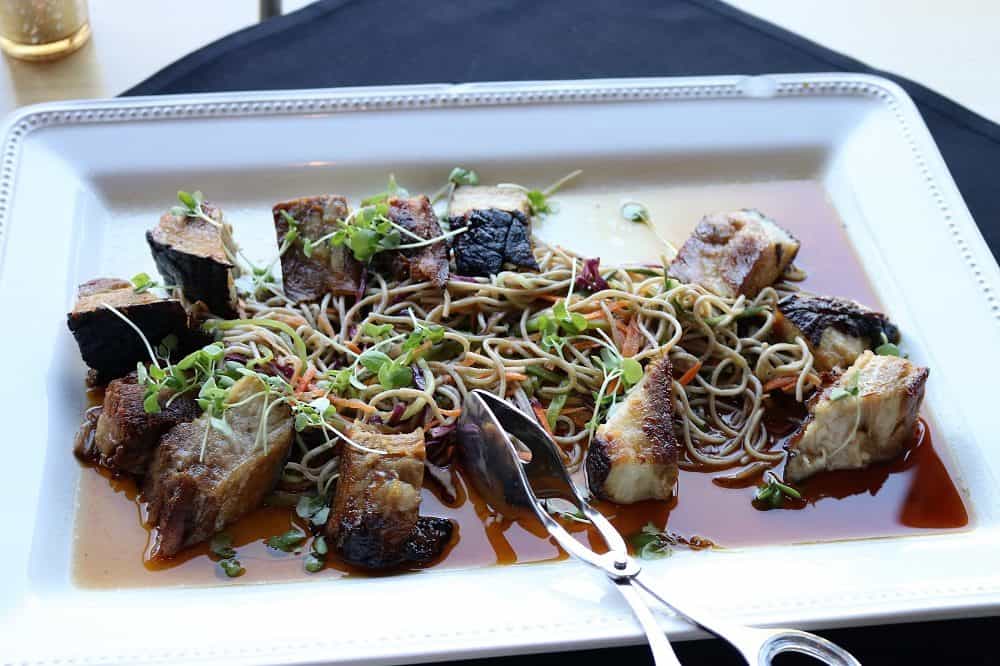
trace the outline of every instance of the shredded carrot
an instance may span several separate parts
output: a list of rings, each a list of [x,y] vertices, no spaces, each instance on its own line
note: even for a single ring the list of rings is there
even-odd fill
[[[619,384],[618,377],[610,381],[607,386],[606,393],[607,395],[611,395],[617,392]]]
[[[694,380],[702,366],[702,362],[698,361],[682,375],[678,381],[683,386],[685,386]]]
[[[597,309],[583,314],[583,317],[589,321],[600,319],[604,318],[604,313],[602,309]]]
[[[508,371],[504,373],[507,381],[518,382],[528,381],[528,376],[524,374],[515,372]]]
[[[640,351],[644,340],[638,321],[638,317],[633,316],[629,321],[622,347],[621,353],[623,357],[632,357]]]
[[[361,348],[355,343],[350,341],[344,343],[345,347],[349,349],[353,352],[360,355],[362,352]]]
[[[591,414],[593,410],[591,408],[582,406],[571,407],[563,408],[560,412],[561,415],[570,415],[578,413],[582,413]]]
[[[362,401],[354,399],[347,399],[336,397],[331,395],[329,398],[332,403],[337,406],[352,409],[356,409],[367,414],[371,414],[377,411],[374,407]]]
[[[598,342],[587,340],[578,340],[571,343],[576,349],[580,351],[585,351],[602,345]]]
[[[316,376],[317,372],[315,366],[310,365],[298,382],[296,392],[301,393],[305,391],[309,388],[311,383]]]
[[[563,297],[549,294],[539,294],[535,296],[536,299],[550,301],[548,302],[556,303],[562,299]]]
[[[280,321],[296,328],[300,326],[307,325],[308,322],[301,316],[278,313],[272,313],[269,317],[277,321]]]
[[[541,404],[533,401],[532,404],[532,409],[539,423],[546,431],[550,435],[554,434],[549,426],[548,419],[546,411]]]
[[[465,356],[458,364],[468,367],[474,366],[477,361],[474,357],[470,356]]]
[[[462,409],[460,408],[455,408],[453,409],[440,409],[440,411],[443,415],[451,417],[457,417],[461,415]]]

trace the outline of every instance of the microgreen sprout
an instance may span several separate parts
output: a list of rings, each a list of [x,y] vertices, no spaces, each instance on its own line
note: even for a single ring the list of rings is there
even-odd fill
[[[315,573],[321,570],[324,566],[325,558],[328,552],[328,548],[324,536],[320,535],[313,539],[310,550],[304,561],[304,567],[307,572],[311,573]]]
[[[135,293],[143,293],[153,288],[168,289],[172,288],[171,286],[162,284],[156,281],[145,272],[141,272],[129,279]]]
[[[280,535],[272,536],[266,540],[266,545],[273,549],[288,553],[295,552],[307,538],[307,534],[296,528],[287,531]]]
[[[466,185],[478,185],[480,181],[477,172],[471,169],[467,169],[462,167],[455,167],[450,171],[447,181],[434,195],[431,199],[431,203],[435,203],[440,200],[451,195],[457,186]]]
[[[315,525],[321,525],[325,524],[329,515],[330,509],[324,497],[319,495],[304,495],[299,500],[296,506],[296,513],[299,517],[309,521]]]
[[[599,356],[592,357],[596,365],[601,368],[604,378],[599,389],[594,395],[595,404],[592,416],[586,425],[589,432],[588,442],[592,439],[597,429],[617,403],[618,393],[617,386],[611,391],[612,383],[617,381],[626,391],[642,380],[643,374],[642,366],[636,359],[622,356],[610,341],[604,341],[588,337],[588,339],[599,342],[602,346]],[[605,336],[603,331],[597,330],[600,335]]]
[[[781,508],[785,504],[786,499],[795,500],[802,500],[802,495],[798,490],[780,481],[774,474],[769,472],[763,484],[759,486],[752,501],[753,505],[758,509],[765,510]]]
[[[406,197],[410,194],[406,189],[399,186],[395,178],[394,174],[390,173],[388,178],[388,182],[386,190],[378,194],[366,198],[362,200],[361,205],[365,207],[377,204],[385,203],[389,198],[396,197]]]
[[[659,232],[653,223],[648,208],[642,203],[635,201],[626,201],[621,205],[620,212],[623,218],[630,221],[643,224],[648,227],[662,244],[676,255],[677,251],[674,245],[665,239]]]
[[[209,546],[211,554],[219,558],[219,566],[228,577],[237,577],[243,574],[245,570],[236,558],[237,552],[232,546],[232,538],[228,533],[220,532],[213,536]]]
[[[204,201],[202,192],[198,191],[191,193],[182,190],[177,193],[179,204],[171,208],[171,213],[178,216],[191,217],[200,219],[218,228],[223,227],[220,223],[205,213],[203,205]]]
[[[665,558],[673,555],[673,549],[679,542],[676,537],[656,527],[652,522],[648,522],[639,532],[630,536],[629,541],[639,558],[648,560]]]
[[[558,207],[548,200],[565,185],[582,174],[582,170],[576,170],[559,179],[554,183],[541,190],[528,188],[514,183],[502,183],[497,187],[510,187],[518,189],[525,193],[529,203],[529,209],[532,216],[544,216],[556,212]]]
[[[875,354],[885,356],[896,356],[898,357],[902,355],[899,347],[895,344],[890,342],[884,332],[880,332],[881,338],[881,344],[874,349]]]

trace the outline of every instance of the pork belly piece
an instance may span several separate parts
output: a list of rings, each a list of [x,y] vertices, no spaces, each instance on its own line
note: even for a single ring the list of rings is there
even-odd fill
[[[109,278],[100,278],[80,284],[74,308],[67,316],[67,324],[77,343],[84,362],[95,371],[97,383],[102,384],[135,370],[137,362],[149,359],[148,352],[142,340],[130,326],[104,305],[114,307],[136,325],[154,347],[168,335],[186,336],[189,317],[179,300],[159,297],[149,291],[137,293],[128,281]]]
[[[716,213],[703,218],[681,248],[669,268],[669,276],[682,282],[698,284],[720,296],[734,298],[741,294],[752,297],[779,278],[797,254],[800,244],[791,234],[756,210],[740,210],[729,213]]]
[[[408,434],[387,435],[360,424],[355,424],[348,431],[348,437],[361,446],[386,453],[381,454],[364,452],[345,445],[341,454],[340,473],[326,528],[326,533],[331,546],[344,561],[367,569],[384,569],[407,565],[425,564],[439,556],[452,537],[453,526],[450,520],[419,516],[420,495],[424,471],[425,447],[422,429]]]
[[[431,281],[436,287],[442,287],[447,282],[449,274],[449,248],[446,239],[423,247],[401,250],[385,253],[389,269],[397,279],[409,278],[416,282]],[[407,199],[393,198],[388,200],[389,211],[388,216],[392,221],[422,239],[429,239],[441,236],[442,232],[438,219],[426,195]],[[417,242],[417,240],[402,233],[402,244]]]
[[[821,471],[864,468],[875,462],[890,460],[900,454],[912,440],[915,422],[923,398],[928,369],[916,366],[906,359],[894,356],[880,356],[866,350],[840,377],[811,400],[807,418],[789,445],[789,457],[784,474],[786,481],[797,483]]]
[[[188,395],[181,395],[172,399],[168,393],[163,392],[160,397],[161,412],[151,414],[146,412],[143,405],[145,392],[144,386],[138,385],[137,376],[133,373],[123,378],[114,380],[107,385],[100,415],[97,419],[94,435],[94,448],[98,463],[115,472],[140,476],[144,475],[162,435],[177,424],[194,420],[201,413],[196,401]]]
[[[281,257],[284,288],[286,295],[296,301],[309,301],[321,299],[327,293],[338,295],[355,295],[361,283],[363,266],[354,257],[348,247],[342,245],[334,247],[325,242],[313,246],[311,255],[307,257],[303,251],[303,238],[315,241],[336,231],[338,220],[346,219],[350,213],[346,198],[338,195],[321,195],[294,199],[276,204],[272,210],[279,249],[284,242],[289,229],[289,222],[283,213],[290,215],[297,223],[299,237]]]
[[[169,212],[163,215],[155,228],[147,232],[146,237],[158,270],[166,283],[180,287],[186,299],[192,303],[200,301],[214,314],[230,319],[237,315],[237,301],[233,271],[234,266],[229,257],[235,254],[236,249],[231,240],[231,228],[224,222],[221,209],[203,203],[202,208],[215,225],[199,218]]]
[[[516,188],[507,187],[463,186],[455,189],[449,205],[449,217],[452,230],[468,226],[467,231],[455,237],[453,242],[457,273],[467,276],[488,276],[500,272],[505,263],[529,270],[538,270],[530,239],[530,206],[526,193]]]
[[[271,407],[263,429],[260,422],[265,404],[265,386],[258,377],[248,376],[237,381],[230,390],[228,401],[230,405],[258,395],[244,404],[226,410],[225,417],[232,431],[231,436],[211,427],[207,413],[191,422],[176,425],[162,437],[148,471],[142,494],[148,503],[148,522],[155,530],[151,557],[157,559],[170,558],[183,549],[208,539],[249,512],[257,508],[278,480],[293,440],[291,411],[285,403]],[[204,440],[204,458],[200,455]]]
[[[527,221],[530,217],[530,202],[525,192],[517,187],[474,186],[470,185],[456,188],[453,193],[449,204],[448,217],[461,217],[474,210],[487,210],[494,209],[520,215],[521,219]]]
[[[792,294],[783,298],[778,305],[781,316],[776,325],[776,334],[789,342],[800,336],[811,346],[818,369],[825,371],[838,367],[844,368],[852,364],[865,349],[873,349],[881,345],[884,337],[888,342],[899,343],[899,330],[885,316],[849,299],[799,294]]]
[[[665,500],[671,498],[678,476],[678,461],[679,445],[673,431],[673,380],[671,363],[668,356],[664,355],[649,364],[642,379],[613,410],[605,423],[599,426],[587,452],[586,463],[588,485],[596,496],[621,504],[629,504],[649,499]]]

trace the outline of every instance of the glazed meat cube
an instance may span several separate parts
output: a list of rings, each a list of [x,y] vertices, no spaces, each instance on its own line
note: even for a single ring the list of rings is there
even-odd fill
[[[791,294],[780,301],[778,306],[781,316],[776,325],[776,334],[789,342],[800,336],[810,345],[818,370],[828,371],[836,367],[845,368],[851,365],[864,350],[878,347],[884,340],[894,343],[899,342],[899,330],[882,314],[871,310],[852,300],[803,294]]]
[[[407,564],[419,566],[438,557],[451,538],[453,527],[451,522],[444,519],[419,516],[420,495],[424,471],[425,447],[422,429],[408,434],[387,435],[356,423],[347,434],[358,445],[385,453],[370,453],[345,445],[341,456],[339,477],[326,530],[332,548],[346,562],[369,569],[385,569]]]
[[[474,210],[498,210],[518,215],[525,221],[530,219],[530,202],[525,192],[515,187],[470,186],[456,187],[449,204],[448,217],[461,217]]]
[[[642,379],[613,410],[605,423],[599,426],[586,455],[586,468],[589,487],[596,496],[621,504],[629,504],[648,499],[666,500],[672,496],[678,475],[678,461],[679,445],[673,430],[673,380],[671,364],[668,356],[664,355],[649,364]]]
[[[426,246],[387,253],[391,264],[390,269],[398,280],[409,278],[415,282],[430,281],[436,286],[441,287],[447,282],[449,274],[449,250],[447,241],[443,240]],[[421,239],[429,239],[441,236],[442,232],[437,217],[432,208],[429,199],[425,196],[406,199],[393,198],[388,201],[390,219]],[[418,242],[404,233],[402,237],[402,244]]]
[[[162,216],[158,225],[146,235],[156,265],[164,281],[168,284],[180,287],[186,299],[192,303],[200,301],[213,313],[225,318],[237,316],[237,301],[231,257],[235,255],[236,250],[231,238],[232,228],[224,222],[221,210],[203,203],[203,210],[215,223],[210,223],[200,218],[168,212]]]
[[[363,267],[354,257],[349,249],[342,245],[334,247],[325,242],[314,245],[310,256],[304,255],[302,239],[314,241],[335,232],[338,227],[337,220],[345,220],[350,212],[346,199],[338,195],[322,195],[296,199],[279,203],[273,207],[273,215],[279,248],[284,242],[290,226],[284,212],[295,220],[300,236],[281,257],[284,288],[287,297],[297,301],[307,301],[318,300],[328,293],[339,295],[354,295],[360,287]]]
[[[137,362],[149,360],[148,352],[143,341],[130,326],[104,305],[110,305],[123,314],[140,329],[152,345],[157,345],[168,335],[185,336],[188,324],[187,313],[179,300],[167,298],[161,298],[150,292],[137,293],[128,281],[100,277],[80,285],[74,307],[67,317],[68,326],[77,343],[84,362],[95,371],[97,383],[102,384],[135,370]]]
[[[457,273],[467,276],[488,276],[500,272],[504,264],[512,264],[523,269],[538,270],[530,239],[530,208],[526,193],[516,188],[504,187],[462,186],[454,191],[449,207],[450,224],[452,229],[467,227],[467,231],[456,236],[453,242]]]
[[[928,370],[900,357],[876,355],[866,350],[839,378],[812,399],[807,418],[789,446],[789,456],[784,475],[787,481],[797,483],[821,471],[864,468],[872,463],[889,460],[899,455],[912,440],[916,418],[923,399]]]
[[[283,403],[275,406],[268,403],[263,382],[255,376],[241,378],[230,390],[227,403],[247,402],[226,410],[225,418],[232,431],[231,435],[210,426],[208,413],[191,422],[176,425],[162,437],[147,474],[143,494],[148,504],[148,522],[155,530],[151,556],[155,559],[170,558],[185,548],[204,541],[258,507],[277,482],[294,438],[290,408]],[[269,407],[267,424],[260,423],[265,406]],[[204,441],[204,457],[200,456]]]
[[[698,284],[720,296],[734,298],[741,294],[751,297],[777,280],[793,260],[799,249],[799,243],[792,235],[756,210],[741,210],[732,213],[709,215],[701,220],[669,267],[669,276],[682,282]]]
[[[201,413],[195,400],[186,394],[171,399],[165,392],[160,398],[161,411],[153,414],[147,413],[143,407],[145,388],[137,383],[137,376],[133,373],[124,378],[113,380],[107,387],[100,415],[97,420],[94,436],[94,444],[99,463],[115,472],[140,476],[144,475],[162,435],[177,424],[194,420]]]

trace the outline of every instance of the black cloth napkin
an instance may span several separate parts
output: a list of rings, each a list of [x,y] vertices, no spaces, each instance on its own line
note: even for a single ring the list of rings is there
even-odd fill
[[[1000,189],[996,170],[1000,165],[1000,127],[921,85],[872,68],[714,0],[475,0],[323,0],[296,12],[232,34],[172,64],[124,94],[135,95],[445,82],[844,71],[883,75],[902,85],[916,102],[995,257],[1000,247]],[[995,664],[998,658],[988,653],[988,638],[1000,630],[996,618],[829,631],[822,633],[849,648],[866,664]],[[645,647],[596,650],[571,654],[481,660],[465,664],[508,666],[514,664],[649,663]],[[680,660],[687,664],[736,664],[740,661],[718,640],[677,645]],[[767,585],[808,585],[808,581],[774,581],[762,584],[763,595]],[[778,660],[777,664],[816,663],[794,657]]]

